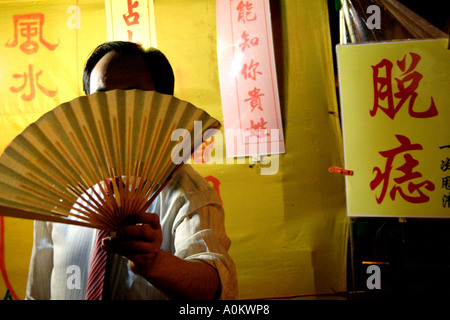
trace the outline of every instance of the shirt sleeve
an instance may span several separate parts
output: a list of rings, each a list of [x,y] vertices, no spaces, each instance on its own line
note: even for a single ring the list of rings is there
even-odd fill
[[[226,234],[224,222],[224,213],[221,206],[212,205],[208,205],[197,209],[194,212],[187,215],[174,227],[175,241],[175,255],[184,259],[194,259],[201,260],[213,266],[217,271],[220,280],[221,288],[220,299],[227,300],[232,300],[237,298],[238,289],[236,272],[234,263],[228,253],[231,242]]]
[[[53,267],[53,246],[51,236],[50,223],[39,221],[34,222],[33,244],[30,262],[26,293],[25,299],[30,300],[46,300],[50,299],[51,274]]]

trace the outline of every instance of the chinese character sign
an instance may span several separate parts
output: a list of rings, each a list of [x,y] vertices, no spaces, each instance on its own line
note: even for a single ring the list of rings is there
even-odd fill
[[[118,40],[134,42],[147,46],[156,47],[156,36],[153,0],[105,0],[105,7],[109,40]]]
[[[46,16],[44,12],[32,12],[23,14],[12,14],[8,30],[12,30],[9,33],[9,39],[4,45],[4,50],[15,56],[15,61],[29,61],[28,65],[16,63],[14,71],[10,76],[9,92],[18,95],[22,101],[29,102],[33,102],[37,97],[41,93],[48,97],[52,98],[58,93],[58,89],[53,82],[49,88],[45,82],[49,82],[49,78],[44,72],[48,73],[48,66],[44,64],[40,65],[35,61],[40,57],[52,55],[59,45],[59,39],[54,43],[50,43],[45,36],[45,31],[47,31],[49,22],[45,25],[46,20]]]
[[[373,44],[338,46],[339,73],[346,167],[354,171],[354,175],[347,177],[347,190],[348,214],[354,216],[444,217],[450,217],[450,172],[449,168],[450,146],[450,52],[447,48],[447,40],[415,40],[408,41]]]
[[[11,48],[18,45],[23,53],[30,55],[38,52],[39,43],[51,51],[55,50],[58,44],[50,44],[45,40],[43,35],[44,31],[43,30],[45,15],[39,11],[34,13],[24,14],[17,14],[13,15],[13,19],[14,33],[12,41],[6,43],[6,46]]]
[[[1,151],[26,127],[46,112],[60,104],[82,95],[82,76],[85,59],[96,45],[106,40],[105,9],[90,1],[58,0],[60,1],[2,1],[0,13],[1,34],[0,49],[0,123],[1,130],[0,145]],[[21,219],[10,219],[6,217],[0,217],[0,262],[0,293],[7,298],[22,299],[25,295],[26,282],[32,245],[33,224]]]
[[[268,0],[227,1],[216,0],[217,18],[217,32],[219,67],[219,71],[226,143],[226,152],[228,157],[253,155],[276,154],[285,152],[277,83],[269,7]]]

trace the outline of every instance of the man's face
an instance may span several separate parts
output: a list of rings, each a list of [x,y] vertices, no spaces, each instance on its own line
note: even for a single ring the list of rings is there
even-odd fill
[[[151,91],[155,90],[155,87],[147,65],[142,57],[138,56],[128,57],[122,57],[117,55],[113,52],[109,52],[99,60],[92,71],[90,77],[90,94],[99,91],[105,91],[117,89],[125,90],[130,89],[135,89]]]

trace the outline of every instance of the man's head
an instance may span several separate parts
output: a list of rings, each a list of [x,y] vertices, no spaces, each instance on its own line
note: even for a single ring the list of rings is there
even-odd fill
[[[162,93],[173,95],[174,89],[174,76],[173,71],[169,62],[162,52],[154,48],[146,50],[139,45],[131,42],[119,41],[113,41],[104,43],[97,47],[92,53],[88,59],[85,66],[83,76],[83,88],[86,94],[93,93],[97,91],[105,91],[117,89],[129,89],[152,90]]]

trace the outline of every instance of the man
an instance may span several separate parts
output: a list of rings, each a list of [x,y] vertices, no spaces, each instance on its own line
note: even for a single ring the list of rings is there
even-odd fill
[[[234,263],[227,253],[230,243],[224,228],[224,214],[219,197],[212,187],[187,164],[161,193],[145,213],[136,213],[133,220],[103,241],[102,248],[110,254],[103,298],[109,299],[161,299],[165,298],[182,299],[235,299],[237,295],[237,281]],[[97,230],[75,226],[45,222],[35,222],[34,241],[27,288],[27,299],[85,299],[87,279]],[[85,94],[116,89],[154,90],[166,94],[173,94],[174,81],[172,68],[163,54],[155,49],[146,51],[134,43],[117,41],[103,44],[96,48],[86,63],[83,79]],[[71,282],[72,273],[79,270],[81,277],[81,283]]]

